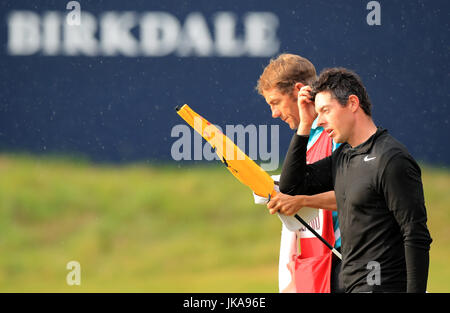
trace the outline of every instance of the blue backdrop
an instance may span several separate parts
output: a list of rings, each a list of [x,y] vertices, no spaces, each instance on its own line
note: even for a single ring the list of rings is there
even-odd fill
[[[15,1],[1,2],[0,49],[0,151],[27,151],[35,153],[84,154],[97,161],[171,160],[171,147],[176,138],[171,137],[172,127],[183,122],[173,109],[177,105],[186,103],[212,122],[224,126],[228,124],[280,124],[280,154],[287,150],[292,131],[280,121],[272,120],[269,108],[255,90],[256,81],[271,57],[283,52],[300,54],[311,60],[319,71],[327,67],[342,66],[355,70],[362,77],[372,101],[375,123],[386,128],[398,139],[405,144],[417,160],[446,165],[450,165],[449,126],[449,1],[380,1],[380,25],[368,25],[368,1],[355,0],[349,1],[286,0],[272,1],[80,1],[82,25],[95,25],[94,37],[87,35],[77,49],[72,46],[66,19],[68,1]],[[176,48],[155,52],[135,47],[143,44],[142,16],[150,12],[157,13],[168,25],[179,25],[177,41],[170,41]],[[266,48],[257,47],[261,42],[253,42],[258,35],[270,37]],[[156,38],[168,40],[169,30],[160,30]],[[257,33],[262,19],[268,19],[263,35]],[[129,34],[114,35],[115,29],[130,29]],[[225,50],[234,44],[245,50]],[[220,35],[226,48],[218,48]],[[83,21],[86,12],[91,21]],[[219,15],[224,19],[219,27]],[[201,38],[209,34],[209,41]]]

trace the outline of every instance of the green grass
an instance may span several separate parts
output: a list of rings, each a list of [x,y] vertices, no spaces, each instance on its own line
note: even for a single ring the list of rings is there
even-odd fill
[[[428,226],[433,240],[430,252],[430,264],[428,290],[430,292],[450,292],[450,210],[449,206],[450,202],[450,171],[428,167],[422,167],[422,177],[424,188],[425,198],[428,216]]]
[[[277,292],[278,257],[281,224],[277,217],[269,215],[264,206],[254,205],[250,190],[241,184],[221,166],[204,167],[196,166],[151,166],[147,165],[103,166],[67,159],[0,155],[0,291],[5,292]],[[450,211],[447,206],[450,201],[450,172],[424,166],[423,177],[429,220],[429,226],[433,239],[428,290],[434,292],[450,292],[450,272],[447,265],[450,255],[449,233]],[[69,286],[66,282],[66,263],[76,259],[81,265],[81,286]]]

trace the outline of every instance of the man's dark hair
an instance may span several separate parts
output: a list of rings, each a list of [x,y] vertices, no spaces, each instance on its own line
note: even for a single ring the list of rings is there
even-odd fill
[[[332,95],[342,106],[346,105],[350,95],[354,95],[358,97],[362,110],[369,116],[371,116],[371,106],[372,106],[365,88],[360,77],[354,72],[344,68],[330,68],[322,71],[320,75],[312,86],[312,96],[314,100],[317,93],[325,91],[330,91]]]

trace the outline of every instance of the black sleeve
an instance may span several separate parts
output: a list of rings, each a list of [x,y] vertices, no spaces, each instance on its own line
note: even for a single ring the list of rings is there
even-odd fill
[[[429,253],[430,245],[432,240],[426,224],[427,220],[427,215],[424,200],[423,189],[420,169],[416,162],[409,156],[402,153],[398,153],[387,162],[381,178],[381,183],[387,204],[399,225],[404,240],[407,276],[407,292],[426,292],[429,263]]]
[[[313,164],[307,165],[306,160],[306,153],[309,136],[302,136],[294,134],[289,147],[282,169],[280,180],[280,191],[285,194],[294,195],[302,194],[309,195],[315,194],[327,191],[333,190],[332,174],[331,169],[331,157],[325,158]]]

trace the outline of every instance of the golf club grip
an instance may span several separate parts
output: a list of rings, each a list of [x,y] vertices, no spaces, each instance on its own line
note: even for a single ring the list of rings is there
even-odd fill
[[[299,216],[296,214],[295,213],[295,218],[303,225],[320,240],[338,257],[342,260],[342,257],[340,253],[332,246],[320,235],[307,223]]]

